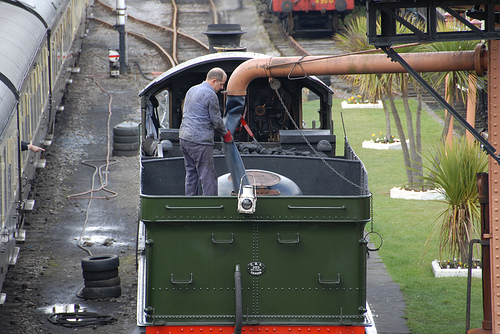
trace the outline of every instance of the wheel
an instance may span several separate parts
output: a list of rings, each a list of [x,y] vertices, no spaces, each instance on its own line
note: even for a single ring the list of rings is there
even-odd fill
[[[84,287],[81,294],[83,298],[88,299],[95,299],[104,298],[119,297],[121,294],[121,288],[118,284],[117,286],[99,287]]]
[[[83,271],[83,277],[85,280],[89,280],[93,281],[98,280],[105,280],[113,278],[117,276],[118,276],[118,270],[116,267],[115,269],[104,271]]]
[[[109,287],[119,285],[121,281],[119,276],[115,276],[115,277],[109,279],[99,280],[85,280],[85,287]]]
[[[111,254],[112,255],[90,256],[82,259],[81,265],[83,270],[89,272],[97,272],[108,271],[119,267],[119,259],[117,255]]]

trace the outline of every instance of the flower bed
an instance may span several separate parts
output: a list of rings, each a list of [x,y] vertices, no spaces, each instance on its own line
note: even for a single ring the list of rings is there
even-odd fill
[[[435,277],[467,277],[468,273],[468,269],[466,268],[462,268],[459,266],[456,268],[441,268],[439,261],[435,259],[432,263],[432,267],[433,271]],[[481,278],[482,276],[482,270],[479,268],[473,268],[471,273],[472,277]]]
[[[350,103],[347,101],[342,101],[341,104],[342,109],[355,109],[374,108],[383,108],[382,102],[381,101],[377,101],[377,103],[364,103],[366,102],[360,103]]]
[[[377,142],[373,140],[366,140],[362,142],[362,148],[376,149],[383,150],[401,150],[401,145],[400,141],[396,139],[394,142]]]
[[[407,199],[420,200],[440,200],[444,199],[444,195],[440,192],[434,189],[433,190],[421,191],[409,190],[399,187],[395,187],[390,189],[390,197],[393,198]]]

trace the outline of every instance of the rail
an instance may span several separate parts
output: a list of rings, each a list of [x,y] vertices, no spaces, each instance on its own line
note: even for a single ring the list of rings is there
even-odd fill
[[[178,9],[175,0],[172,0],[172,4],[174,8],[173,27],[167,27],[146,21],[127,14],[125,18],[156,30],[169,32],[173,34],[173,47],[172,54],[168,53],[160,44],[150,38],[147,37],[141,34],[127,29],[127,33],[150,44],[156,48],[164,58],[166,58],[173,67],[178,64],[177,52],[178,36],[182,36],[207,51],[209,50],[209,46],[197,38],[181,31],[177,26],[178,22]],[[95,3],[104,9],[109,12],[117,12],[114,8],[106,4],[99,0],[96,0]],[[109,28],[114,28],[115,26],[100,19],[94,18],[92,19]],[[209,0],[214,17],[217,18],[217,8],[212,0]]]

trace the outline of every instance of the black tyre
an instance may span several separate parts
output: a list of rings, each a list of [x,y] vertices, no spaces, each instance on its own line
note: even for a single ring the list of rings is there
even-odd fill
[[[121,277],[117,276],[109,279],[99,280],[85,280],[85,287],[108,287],[113,286],[120,285],[120,278]]]
[[[113,148],[114,150],[125,151],[138,151],[139,149],[139,142],[131,143],[115,143],[117,142],[113,143]]]
[[[93,272],[108,271],[119,267],[119,257],[114,254],[109,254],[111,255],[91,256],[82,259],[81,265],[83,270],[89,272]]]
[[[96,299],[105,298],[120,297],[121,295],[121,288],[118,284],[118,286],[100,287],[84,287],[81,294],[83,298],[88,299]]]
[[[116,267],[115,269],[104,271],[83,271],[83,278],[86,280],[96,281],[97,280],[105,280],[113,278],[117,276],[118,276],[118,270]]]
[[[113,128],[113,133],[114,135],[125,136],[138,136],[139,134],[139,126],[138,124],[134,122],[127,121],[119,124]]]
[[[139,151],[140,150],[133,150],[135,151],[127,150],[118,150],[114,149],[113,152],[113,156],[123,156],[130,157],[138,155]]]
[[[139,137],[136,135],[129,136],[127,135],[114,135],[113,138],[113,143],[138,143],[139,141]]]

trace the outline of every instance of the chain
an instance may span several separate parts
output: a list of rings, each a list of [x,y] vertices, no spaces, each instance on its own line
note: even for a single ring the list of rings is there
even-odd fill
[[[290,113],[276,87],[273,88],[281,103],[287,115],[303,139],[309,147],[321,160],[329,169],[342,179],[352,185],[364,191],[368,191],[370,195],[370,213],[371,227],[371,231],[365,235],[365,238],[372,234],[377,234],[380,238],[380,246],[373,249],[367,248],[370,251],[375,251],[379,250],[383,243],[382,236],[378,233],[374,231],[373,201],[373,194],[366,188],[358,185],[351,181],[341,174],[330,165],[317,151],[310,143],[297,125]]]
[[[368,189],[358,185],[348,179],[333,168],[317,151],[311,144],[307,139],[301,130],[297,125],[290,113],[277,89],[279,88],[274,88],[275,91],[287,115],[301,136],[309,147],[322,161],[329,169],[342,179],[352,185],[364,191],[369,191]]]
[[[373,194],[371,194],[370,199],[370,210],[371,226],[371,232],[374,232],[374,222],[373,205]]]

